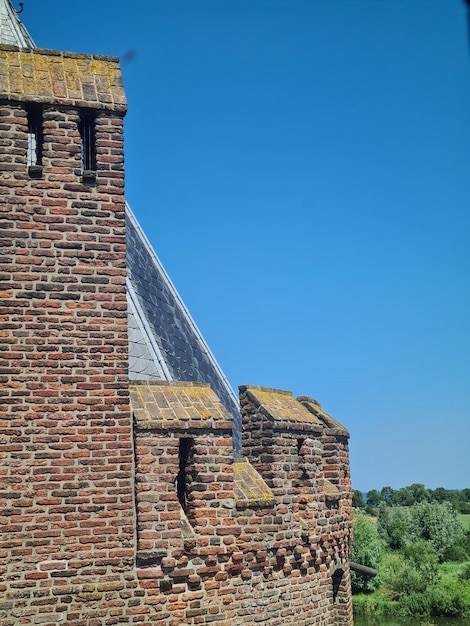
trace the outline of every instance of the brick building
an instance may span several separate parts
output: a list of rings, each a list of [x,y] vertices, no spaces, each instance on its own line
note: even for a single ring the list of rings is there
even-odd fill
[[[0,206],[2,221],[1,289],[2,321],[0,444],[0,626],[65,623],[80,626],[131,624],[245,626],[250,624],[335,626],[352,624],[349,559],[352,520],[347,431],[312,399],[273,389],[242,386],[239,402],[124,200],[123,121],[127,107],[117,58],[38,50],[8,0],[0,0]]]

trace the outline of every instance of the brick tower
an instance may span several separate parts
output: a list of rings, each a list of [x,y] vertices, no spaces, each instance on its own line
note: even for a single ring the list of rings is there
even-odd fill
[[[1,556],[0,621],[1,625],[70,622],[80,624],[104,623],[100,619],[123,616],[122,601],[113,606],[117,590],[127,584],[123,572],[133,570],[134,542],[131,417],[128,400],[126,287],[124,211],[123,120],[127,108],[117,59],[32,49],[32,42],[8,3],[2,0],[2,41],[14,43],[0,47],[0,164],[0,206],[3,230],[1,268],[2,314],[0,476]]]

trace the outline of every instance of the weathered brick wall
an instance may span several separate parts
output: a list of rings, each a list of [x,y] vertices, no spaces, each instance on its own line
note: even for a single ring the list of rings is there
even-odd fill
[[[347,431],[322,411],[311,411],[289,393],[272,389],[241,387],[241,403],[243,423],[242,444],[244,453],[272,489],[283,516],[277,539],[282,538],[288,555],[295,555],[301,564],[300,579],[303,590],[316,589],[315,595],[310,597],[313,606],[308,616],[314,615],[315,621],[305,623],[332,624],[352,624],[352,613],[349,571],[349,549],[352,528]],[[294,604],[298,612],[304,612],[309,603]]]
[[[141,589],[145,589],[144,606],[158,607],[160,624],[212,623],[223,626],[258,624],[272,625],[331,626],[352,624],[348,559],[350,524],[349,496],[332,485],[327,499],[324,476],[323,449],[324,424],[315,418],[287,392],[249,388],[242,389],[245,452],[259,472],[255,471],[246,460],[233,463],[229,417],[210,388],[181,383],[144,383],[131,386],[131,396],[136,422],[136,478],[138,521],[138,573]],[[189,437],[195,442],[187,466],[187,500],[179,500],[177,484],[182,450],[181,442]],[[197,413],[196,406],[203,407],[204,416]],[[182,506],[186,508],[187,519],[181,513]],[[188,388],[192,395],[188,402]]]
[[[322,430],[319,439],[322,449],[322,465],[325,489],[325,506],[328,512],[328,528],[327,532],[330,538],[335,536],[344,549],[339,551],[347,560],[349,556],[349,547],[352,540],[352,493],[350,475],[349,452],[348,446],[349,432],[338,422],[323,410],[320,404],[316,400],[303,396],[297,399],[322,426]],[[335,615],[339,624],[343,620],[352,619],[352,599],[350,587],[349,569],[341,579],[341,583],[337,589],[338,601],[335,606]],[[330,539],[326,538],[328,549],[331,553]],[[342,556],[339,560],[341,570]]]
[[[116,59],[42,51],[24,51],[0,46],[0,209],[3,227],[1,268],[2,324],[0,363],[0,626],[65,623],[80,626],[131,624],[245,626],[253,624],[295,626],[352,625],[348,559],[352,515],[346,431],[308,398],[296,402],[289,393],[257,388],[241,388],[245,459],[232,462],[232,419],[209,387],[184,383],[128,385],[123,153],[122,128],[125,100]],[[96,178],[83,176],[79,122],[83,107],[96,111]],[[42,162],[38,168],[27,167],[28,103],[41,103],[43,139]]]
[[[2,324],[0,438],[0,624],[4,625],[64,622],[78,624],[100,623],[124,612],[121,595],[134,564],[133,452],[128,394],[125,274],[124,183],[122,125],[124,109],[101,108],[96,114],[97,177],[95,186],[84,184],[81,174],[78,111],[64,95],[57,99],[43,94],[43,175],[30,177],[27,165],[27,102],[37,102],[36,88],[49,85],[45,71],[32,83],[25,64],[21,70],[18,50],[1,49],[2,91],[0,106],[0,208],[3,228],[1,266]],[[42,69],[55,67],[61,56],[29,53],[23,56],[40,61]],[[116,61],[108,61],[114,72]],[[102,70],[109,63],[101,60]]]

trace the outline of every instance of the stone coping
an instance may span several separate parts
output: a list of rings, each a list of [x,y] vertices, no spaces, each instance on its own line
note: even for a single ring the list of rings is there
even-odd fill
[[[138,429],[168,428],[175,429],[179,428],[188,429],[214,428],[232,430],[233,425],[231,416],[209,385],[202,383],[184,382],[152,381],[130,382],[130,401],[136,424]]]
[[[0,99],[21,102],[33,102],[39,104],[57,104],[76,107],[106,109],[125,113],[127,106],[118,59],[114,57],[59,52],[54,50],[19,48],[14,46],[0,45]]]
[[[291,423],[292,424],[308,426],[310,430],[320,433],[323,429],[323,423],[311,412],[294,398],[292,392],[272,388],[252,386],[239,386],[241,394],[247,393],[249,399],[253,406],[262,411],[267,417],[271,417],[278,425]]]
[[[260,506],[271,506],[274,502],[274,495],[259,473],[252,466],[247,459],[240,458],[235,460],[233,464],[234,478],[234,488],[235,498],[238,506],[251,506],[255,505]]]
[[[350,436],[349,431],[340,423],[323,410],[319,402],[318,401],[307,396],[300,396],[296,399],[322,423],[326,426],[326,428],[331,430],[333,434],[349,438]]]

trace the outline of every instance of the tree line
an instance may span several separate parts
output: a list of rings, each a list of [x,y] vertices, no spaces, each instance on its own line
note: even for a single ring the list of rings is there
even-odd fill
[[[464,530],[460,513],[470,490],[453,491],[441,489],[429,490],[422,485],[413,485],[399,490],[388,488],[368,492],[365,499],[356,495],[354,522],[354,536],[352,547],[351,560],[377,570],[379,575],[375,578],[366,578],[353,572],[351,576],[354,595],[353,604],[356,612],[368,615],[438,616],[455,617],[470,616],[470,529]]]
[[[463,514],[470,514],[470,488],[466,488],[461,490],[451,490],[440,487],[434,489],[428,489],[423,484],[415,483],[411,485],[397,489],[385,485],[381,490],[372,489],[366,493],[365,498],[362,492],[358,490],[353,490],[353,505],[355,508],[364,509],[372,515],[375,509],[382,503],[388,506],[410,507],[424,502],[441,504],[445,502],[449,502],[457,512]]]

